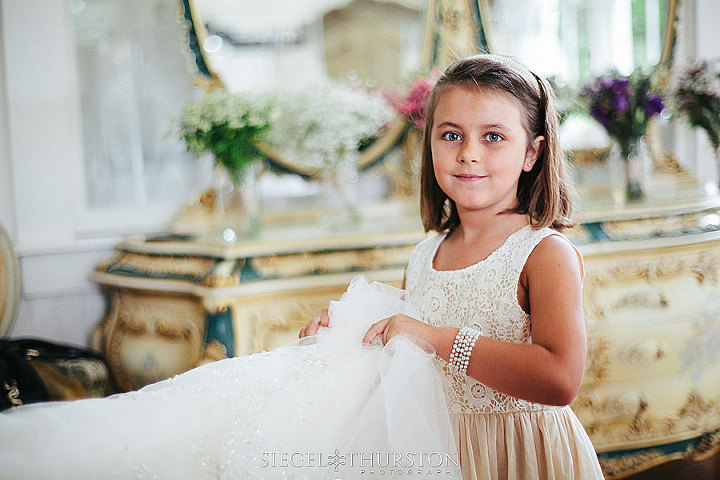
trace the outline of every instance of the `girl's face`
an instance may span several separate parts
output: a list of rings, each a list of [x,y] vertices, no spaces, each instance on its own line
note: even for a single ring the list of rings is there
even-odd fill
[[[455,203],[459,212],[481,210],[498,213],[513,208],[517,202],[516,194],[521,171],[530,171],[536,160],[544,139],[538,136],[528,147],[528,137],[523,125],[523,112],[516,100],[508,95],[489,88],[473,89],[457,86],[452,87],[439,98],[433,118],[433,127],[431,133],[431,148],[433,165],[436,179],[440,187]]]

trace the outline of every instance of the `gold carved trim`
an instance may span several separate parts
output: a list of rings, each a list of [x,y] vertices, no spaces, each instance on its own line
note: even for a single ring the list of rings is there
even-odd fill
[[[201,303],[205,311],[211,313],[217,314],[226,312],[231,307],[232,301],[230,298],[225,298],[201,297]]]
[[[593,337],[588,343],[587,366],[584,378],[586,382],[601,382],[607,378],[610,361],[609,351],[611,351],[613,344],[612,340],[605,338],[597,338]]]
[[[670,302],[666,294],[657,287],[656,282],[686,276],[695,277],[699,283],[707,282],[718,285],[720,277],[717,266],[720,262],[720,242],[716,241],[699,245],[661,248],[632,252],[620,252],[609,255],[586,256],[588,274],[583,292],[585,308],[590,325],[597,320],[607,320],[610,312],[629,306],[649,306],[661,309],[667,308]],[[601,305],[597,296],[612,286],[621,286],[630,287],[634,285],[648,285],[652,290],[634,291],[630,290],[611,305]]]
[[[720,397],[710,401],[704,398],[694,389],[690,391],[684,404],[673,413],[662,417],[650,418],[648,412],[652,401],[639,392],[631,392],[616,394],[601,398],[592,388],[583,388],[571,406],[582,417],[584,412],[592,412],[589,419],[583,420],[583,425],[591,438],[598,452],[612,451],[617,449],[650,447],[689,439],[720,428]],[[598,412],[610,416],[612,418],[598,418]]]
[[[670,454],[666,454],[658,448],[647,449],[637,453],[629,454],[611,459],[600,457],[600,463],[606,480],[614,480],[624,478],[663,464],[673,460],[688,459],[695,461],[700,461],[708,458],[720,452],[720,431],[704,438],[695,450],[683,451]]]
[[[437,49],[435,53],[435,64],[439,69],[444,69],[453,61],[459,58],[479,53],[478,46],[476,42],[476,26],[470,0],[439,0],[437,36]]]
[[[144,274],[151,275],[165,274],[175,276],[190,276],[198,278],[203,278],[212,269],[216,262],[213,258],[182,256],[155,255],[133,252],[121,252],[113,262],[105,267],[105,271],[113,271],[119,269],[128,270],[140,275]]]
[[[305,253],[260,257],[249,260],[253,268],[263,277],[280,277],[285,278],[331,272],[343,272],[355,270],[373,270],[404,265],[414,245],[408,245],[397,247],[385,247],[329,252],[303,252]]]

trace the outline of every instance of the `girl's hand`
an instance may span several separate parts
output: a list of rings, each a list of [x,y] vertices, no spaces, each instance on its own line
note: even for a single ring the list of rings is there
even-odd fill
[[[300,330],[299,334],[299,338],[314,335],[318,330],[320,326],[329,327],[329,313],[328,315],[329,308],[325,307],[322,311],[320,315],[309,322]]]
[[[398,314],[382,320],[372,325],[367,332],[363,339],[363,343],[371,343],[376,337],[381,336],[383,346],[392,338],[397,335],[402,334],[412,339],[417,338],[426,338],[423,334],[427,328],[433,328],[428,325],[413,318],[402,314]]]

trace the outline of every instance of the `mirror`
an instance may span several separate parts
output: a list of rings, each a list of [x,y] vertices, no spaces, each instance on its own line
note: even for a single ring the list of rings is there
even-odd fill
[[[328,77],[357,84],[380,88],[406,83],[415,72],[427,72],[435,65],[443,69],[454,57],[476,53],[483,47],[495,53],[513,55],[556,83],[576,90],[595,76],[613,67],[626,74],[638,65],[648,68],[670,61],[674,41],[677,0],[610,0],[606,2],[583,0],[267,0],[181,0],[188,27],[188,38],[198,70],[205,82],[223,85],[231,90],[252,89],[264,90]],[[358,161],[360,168],[374,164],[400,142],[407,131],[405,119],[397,118],[383,135],[366,148]],[[315,174],[298,163],[269,150],[268,156],[274,165],[305,176]]]
[[[605,2],[590,0],[480,0],[485,6],[486,17],[484,23],[489,49],[494,53],[515,56],[537,73],[555,81],[556,85],[577,88],[587,84],[595,77],[613,69],[626,76],[638,67],[648,72],[658,65],[669,60],[672,47],[677,4],[677,0],[609,0]]]
[[[417,72],[427,71],[431,68],[425,40],[427,0],[267,0],[260,2],[253,0],[182,0],[186,19],[189,23],[189,39],[199,71],[212,85],[222,85],[230,91],[264,91],[299,87],[328,79],[351,85],[378,89],[399,88],[406,86]],[[399,118],[390,124],[382,136],[366,147],[357,162],[360,168],[373,164],[401,140],[406,130],[406,122]],[[282,156],[268,148],[265,152],[274,166],[306,176],[316,173],[303,164]]]

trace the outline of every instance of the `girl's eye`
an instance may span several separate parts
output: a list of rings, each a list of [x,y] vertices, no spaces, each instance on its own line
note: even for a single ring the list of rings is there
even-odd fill
[[[459,141],[461,140],[461,136],[458,134],[454,132],[445,132],[441,137],[442,139],[447,140],[452,142]]]
[[[500,134],[496,133],[489,133],[485,135],[485,140],[486,140],[493,143],[499,142],[504,139],[503,138]]]

